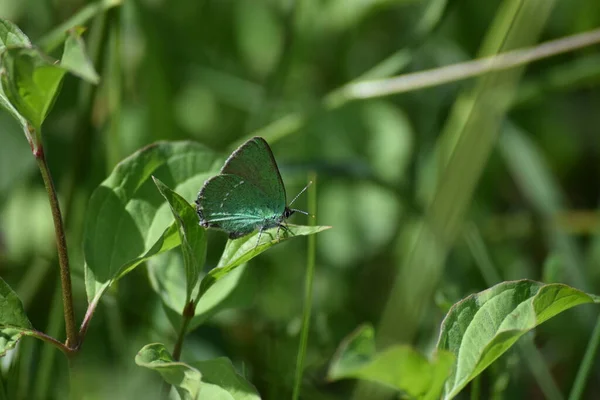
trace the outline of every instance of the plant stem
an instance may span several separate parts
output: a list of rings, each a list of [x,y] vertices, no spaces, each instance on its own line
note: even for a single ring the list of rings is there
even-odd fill
[[[78,341],[78,335],[75,323],[72,295],[72,289],[69,262],[64,228],[59,204],[56,191],[46,159],[42,142],[39,140],[38,145],[34,152],[44,183],[49,199],[54,225],[60,271],[66,333],[67,338],[65,344],[69,348],[77,345]]]
[[[315,265],[316,241],[316,235],[308,235],[307,263],[307,268],[305,278],[305,284],[302,328],[298,353],[297,355],[295,379],[292,399],[297,400],[299,397],[304,366],[304,362],[307,346],[312,306],[313,286]],[[316,215],[316,173],[311,173],[310,180],[314,183],[313,190],[309,192],[308,206],[308,210],[311,215]],[[309,225],[314,226],[316,223],[315,218],[311,218]]]
[[[66,355],[70,358],[70,356],[74,353],[73,349],[67,346],[56,339],[42,332],[35,330],[31,330],[27,335],[35,337],[41,340],[54,346],[60,350]]]
[[[175,361],[179,361],[181,354],[184,339],[187,332],[188,327],[191,321],[194,316],[195,310],[195,303],[190,301],[185,307],[182,314],[182,322],[180,330],[173,352],[172,356]]]
[[[569,400],[576,400],[580,399],[584,391],[586,382],[589,376],[590,371],[593,366],[596,359],[596,355],[600,342],[600,315],[597,320],[585,353],[583,360],[577,373],[576,378],[569,396]]]

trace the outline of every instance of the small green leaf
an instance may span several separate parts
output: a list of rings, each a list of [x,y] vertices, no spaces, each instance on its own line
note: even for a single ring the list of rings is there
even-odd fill
[[[340,346],[333,359],[328,372],[328,380],[336,380],[350,378],[364,379],[381,383],[401,391],[414,398],[437,399],[442,391],[444,383],[450,371],[454,358],[451,353],[444,351],[439,351],[434,359],[430,361],[409,346],[403,345],[393,346],[379,353],[375,349],[374,331],[371,325],[363,325],[348,337]]]
[[[111,8],[122,5],[123,0],[99,0],[87,4],[79,9],[78,12],[46,34],[38,41],[36,41],[43,50],[49,53],[58,47],[65,39],[65,33],[74,28],[80,26],[87,25],[90,20],[99,15],[104,13]]]
[[[0,54],[8,47],[33,47],[28,37],[12,22],[2,18],[0,18]]]
[[[198,369],[202,375],[202,380],[201,393],[203,398],[210,399],[252,400],[261,400],[254,386],[252,385],[241,376],[237,372],[229,359],[221,357],[214,359],[190,363],[190,365]]]
[[[175,387],[183,399],[200,399],[199,395],[201,388],[201,373],[196,369],[184,363],[174,361],[171,355],[163,344],[155,343],[144,346],[135,357],[135,361],[137,365],[154,370],[160,373],[164,380]]]
[[[456,355],[457,360],[445,387],[445,399],[450,399],[457,395],[466,385],[506,351],[525,333],[563,311],[580,304],[589,303],[600,303],[600,298],[580,291],[562,284],[545,284],[528,280],[502,282],[486,290],[470,296],[455,304],[444,319],[438,344],[438,350],[447,350]]]
[[[0,356],[4,355],[6,351],[12,349],[23,335],[28,335],[32,333],[32,325],[26,315],[21,301],[13,290],[8,286],[4,280],[0,278]]]
[[[5,70],[1,77],[2,90],[16,111],[35,128],[39,130],[51,108],[59,92],[64,75],[66,71],[45,58],[40,52],[32,48],[7,48],[1,55],[0,62]]]
[[[206,244],[205,230],[199,224],[198,216],[194,208],[184,199],[165,185],[158,179],[153,177],[154,182],[162,195],[168,202],[178,228],[182,250],[186,275],[186,304],[190,301],[193,291],[199,280],[200,274],[203,268],[206,256]]]
[[[257,244],[257,238],[258,232],[238,239],[228,241],[218,265],[207,274],[201,281],[198,297],[201,298],[208,289],[218,281],[237,267],[247,262],[272,246],[280,242],[294,237],[314,234],[330,228],[329,226],[306,226],[288,225],[290,234],[278,228],[274,228],[264,231],[261,238],[260,243]],[[278,240],[277,235],[278,230],[280,236]]]
[[[222,159],[212,151],[201,145],[191,142],[160,142],[142,149],[118,164],[112,173],[93,193],[88,206],[84,239],[86,289],[89,301],[96,301],[112,282],[120,278],[147,258],[173,248],[180,243],[177,232],[177,225],[172,223],[173,218],[168,205],[158,191],[150,178],[154,175],[185,198],[190,200],[195,198],[204,181],[216,172],[222,163]]]
[[[86,52],[85,44],[81,36],[81,32],[78,30],[70,30],[65,43],[63,53],[60,65],[73,74],[91,83],[98,84],[100,80],[100,78]]]
[[[145,345],[137,354],[135,361],[140,366],[155,370],[160,373],[167,382],[175,387],[183,399],[217,399],[240,400],[259,400],[260,398],[254,387],[235,371],[234,367],[228,359],[221,358],[191,363],[175,362],[166,348],[160,343]]]

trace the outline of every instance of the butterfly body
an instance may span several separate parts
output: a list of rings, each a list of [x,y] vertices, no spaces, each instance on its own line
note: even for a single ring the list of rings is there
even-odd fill
[[[264,230],[275,227],[287,228],[284,224],[285,220],[297,210],[291,209],[286,205],[286,192],[278,168],[270,148],[265,140],[259,137],[254,137],[243,144],[227,159],[219,174],[207,180],[199,192],[196,202],[196,209],[201,225],[206,228],[216,228],[226,231],[231,239],[239,238],[258,230],[261,234]]]

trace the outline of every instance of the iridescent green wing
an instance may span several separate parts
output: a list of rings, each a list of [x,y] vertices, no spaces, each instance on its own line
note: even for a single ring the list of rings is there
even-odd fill
[[[251,183],[261,191],[279,207],[276,209],[283,213],[286,205],[286,197],[284,185],[275,160],[271,150],[267,142],[262,137],[254,137],[243,144],[235,151],[231,155],[227,160],[221,171],[221,174],[231,174],[236,175]]]
[[[236,238],[249,233],[260,227],[272,226],[274,221],[280,220],[283,212],[279,210],[279,205],[271,199],[267,197],[263,191],[258,188],[251,182],[239,176],[230,174],[220,174],[206,181],[198,196],[197,202],[197,211],[200,218],[200,222],[203,226],[217,228],[228,231],[230,238]]]

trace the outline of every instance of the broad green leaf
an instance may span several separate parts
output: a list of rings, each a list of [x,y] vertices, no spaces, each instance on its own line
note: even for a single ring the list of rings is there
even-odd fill
[[[529,280],[520,280],[501,283],[486,290],[470,296],[455,304],[444,319],[437,349],[450,351],[458,358],[445,387],[445,399],[450,399],[457,395],[469,382],[512,346],[521,336],[538,325],[567,309],[583,303],[600,303],[600,297],[587,294],[571,287],[561,284],[545,284]]]
[[[174,361],[171,355],[163,344],[155,343],[144,346],[138,353],[135,358],[136,364],[156,371],[160,373],[164,380],[175,387],[183,399],[200,399],[201,381],[201,372],[185,363]]]
[[[59,92],[64,75],[66,70],[54,64],[34,48],[7,48],[1,55],[0,63],[5,70],[1,77],[2,90],[14,109],[38,131],[50,110]]]
[[[198,222],[198,217],[194,207],[193,207],[184,199],[165,185],[158,179],[153,177],[154,182],[162,195],[167,201],[177,224],[181,244],[185,270],[186,274],[186,304],[191,300],[192,293],[198,282],[206,257],[206,244],[205,229],[200,226]]]
[[[160,343],[145,345],[138,353],[135,360],[138,365],[155,370],[160,373],[165,380],[176,388],[183,399],[240,400],[259,400],[260,398],[254,387],[236,372],[230,361],[225,358],[218,358],[210,360],[190,363],[177,362],[173,360],[167,349]]]
[[[198,296],[200,299],[206,293],[209,288],[237,267],[247,262],[272,246],[280,242],[294,237],[314,234],[330,228],[329,226],[305,226],[287,225],[291,234],[279,228],[273,228],[263,232],[260,242],[257,243],[258,232],[238,239],[228,241],[226,245],[218,265],[213,269],[202,279]],[[277,238],[277,232],[279,232],[279,238]]]
[[[343,341],[333,359],[328,372],[328,380],[335,380],[351,378],[368,380],[378,382],[403,392],[412,398],[435,399],[439,398],[455,357],[448,351],[439,351],[433,360],[429,360],[412,348],[406,345],[398,345],[390,347],[381,352],[377,353],[375,348],[374,331],[371,325],[363,325]]]
[[[88,206],[84,239],[86,286],[89,302],[96,301],[111,283],[120,278],[147,258],[180,245],[176,225],[171,222],[173,218],[168,205],[158,191],[150,176],[156,177],[190,201],[195,198],[199,189],[205,180],[215,173],[222,164],[222,160],[214,152],[203,146],[192,142],[159,142],[140,150],[117,165],[112,173],[93,193]]]
[[[23,335],[28,335],[32,333],[32,325],[26,315],[21,301],[13,290],[8,286],[4,280],[0,278],[0,356],[4,355],[6,351],[12,349]]]
[[[85,44],[81,36],[81,30],[72,30],[69,33],[65,42],[62,58],[60,64],[63,67],[73,74],[87,81],[95,84],[99,83],[100,79],[93,65],[86,52]]]
[[[256,282],[249,274],[246,265],[242,265],[218,281],[197,301],[194,316],[188,327],[188,332],[193,330],[219,311],[230,308],[238,308],[248,305],[252,300]],[[151,284],[156,293],[161,297],[166,314],[175,329],[179,329],[181,324],[181,313],[187,303],[186,296],[186,279],[182,257],[178,252],[174,251],[156,256],[148,262],[148,271]]]

